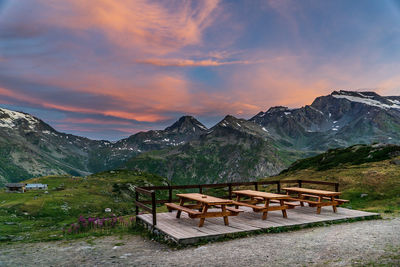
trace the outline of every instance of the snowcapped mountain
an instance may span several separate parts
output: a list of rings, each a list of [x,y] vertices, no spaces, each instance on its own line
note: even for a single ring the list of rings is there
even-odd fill
[[[197,138],[201,135],[207,132],[207,128],[197,120],[191,116],[183,116],[177,121],[172,125],[168,127],[163,130],[150,131],[146,132],[141,132],[133,135],[125,139],[123,139],[115,143],[114,148],[127,148],[142,151],[146,151],[160,149],[171,146],[176,146],[181,145],[189,141]]]
[[[229,115],[209,130],[192,116],[184,116],[166,129],[138,133],[114,143],[107,141],[96,141],[85,138],[58,132],[39,119],[25,113],[0,108],[0,184],[10,181],[18,181],[34,176],[69,173],[75,175],[83,175],[124,166],[146,170],[169,178],[177,183],[227,181],[242,180],[263,177],[277,173],[297,159],[319,153],[331,148],[346,147],[355,144],[385,143],[400,144],[400,96],[381,96],[373,92],[333,91],[330,95],[317,97],[312,104],[300,108],[292,109],[283,106],[271,107],[267,111],[259,113],[249,120],[239,119]]]
[[[60,174],[83,175],[117,167],[130,158],[143,152],[181,145],[207,131],[207,128],[191,116],[183,117],[174,124],[164,130],[138,133],[115,143],[103,140],[99,141],[91,140],[86,138],[58,132],[40,119],[25,113],[0,108],[0,153],[2,157],[0,161],[0,185],[10,181],[19,181],[34,176]]]
[[[398,144],[400,140],[400,97],[383,97],[373,92],[334,91],[331,95],[316,98],[312,104],[298,109],[289,109],[285,107],[274,107],[265,112],[261,112],[249,120],[268,130],[274,138],[289,147],[302,150],[322,151],[335,147],[344,147],[358,143],[363,143],[367,144],[376,142],[383,143],[393,143]]]

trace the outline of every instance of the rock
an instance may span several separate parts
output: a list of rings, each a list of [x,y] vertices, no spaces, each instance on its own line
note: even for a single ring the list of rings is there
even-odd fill
[[[111,209],[110,208],[106,208],[105,211],[106,212],[111,212]]]
[[[14,238],[13,237],[12,241],[20,241],[24,240],[24,237],[22,236],[18,236]]]
[[[43,192],[46,194],[48,194],[48,191]]]
[[[115,174],[115,171],[110,171],[110,174]]]
[[[395,160],[391,160],[390,163],[396,165],[400,165],[400,159],[393,159]]]
[[[365,193],[364,193],[359,196],[362,198],[367,197],[369,195]]]
[[[14,222],[4,222],[5,225],[16,225],[16,223]]]

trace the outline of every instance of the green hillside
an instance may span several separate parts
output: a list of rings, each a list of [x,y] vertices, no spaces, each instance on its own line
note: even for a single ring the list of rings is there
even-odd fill
[[[327,170],[343,165],[357,165],[369,162],[375,162],[389,159],[400,155],[400,146],[396,145],[382,145],[378,144],[374,145],[368,145],[360,144],[358,145],[354,145],[347,148],[331,149],[326,152],[313,157],[298,160],[295,162],[287,169],[281,172],[283,173],[306,169],[312,169],[320,171]]]
[[[155,175],[134,171],[119,170],[104,172],[85,177],[57,176],[50,176],[26,180],[25,183],[41,183],[48,184],[47,194],[44,190],[37,191],[33,190],[25,193],[7,193],[2,188],[0,192],[0,241],[15,240],[39,240],[58,239],[62,233],[62,229],[68,224],[75,222],[80,215],[87,217],[100,217],[114,215],[121,216],[134,214],[134,208],[132,195],[128,189],[129,185],[167,185],[165,179]],[[106,213],[105,208],[110,208],[112,213]]]
[[[382,146],[374,146],[358,145],[343,149],[335,149],[311,158],[301,160],[295,163],[289,168],[277,176],[266,178],[272,180],[298,179],[339,182],[340,186],[340,191],[343,192],[342,198],[352,201],[346,206],[353,208],[388,213],[400,213],[400,165],[399,146],[388,145]],[[307,184],[303,186],[312,187]],[[326,188],[332,190],[331,186]]]

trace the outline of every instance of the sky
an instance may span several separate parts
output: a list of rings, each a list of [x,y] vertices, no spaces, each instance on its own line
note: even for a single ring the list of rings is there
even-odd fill
[[[219,121],[227,114],[246,119],[272,106],[283,105],[293,108],[311,104],[314,98],[329,94],[335,90],[372,90],[382,95],[400,95],[400,0],[302,0],[228,1],[206,0],[185,1],[109,0],[0,0],[0,107],[27,112],[40,118],[59,131],[96,139],[117,140],[141,131],[166,128],[183,115],[192,115],[209,127]]]

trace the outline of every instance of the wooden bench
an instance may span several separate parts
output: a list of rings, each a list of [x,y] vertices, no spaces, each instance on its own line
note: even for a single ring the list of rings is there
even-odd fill
[[[300,206],[300,204],[292,203],[293,202],[284,201],[284,204],[288,206],[288,209],[294,209],[295,207]],[[280,203],[280,201],[278,200],[270,200],[271,203]]]
[[[184,211],[184,212],[188,213],[189,217],[191,218],[195,218],[201,214],[202,214],[202,212],[194,210],[188,207],[177,205],[179,204],[171,203],[165,203],[169,211],[174,210]]]
[[[177,210],[176,218],[180,218],[181,213],[182,211],[188,213],[188,216],[193,219],[196,218],[200,218],[199,225],[197,226],[202,227],[204,223],[206,218],[219,217],[223,217],[225,225],[229,225],[228,216],[236,216],[243,211],[236,208],[229,207],[227,206],[232,204],[232,200],[228,200],[206,195],[197,193],[188,193],[184,194],[176,194],[180,199],[180,204],[170,203],[165,203],[169,211],[173,210]],[[220,211],[208,211],[209,207],[213,207],[211,206],[221,209]],[[184,205],[185,200],[186,201],[196,202],[196,204],[192,204]]]
[[[253,209],[253,211],[260,211],[265,208],[261,206],[259,206],[245,202],[243,202],[233,201],[233,204],[237,206],[244,206],[249,207]]]
[[[339,202],[338,203],[338,205],[340,205],[344,203],[349,203],[349,200],[335,198],[335,201]],[[302,194],[303,197],[315,198],[318,199],[319,197],[320,196],[307,194]],[[321,197],[325,200],[331,200],[331,198],[329,197]]]
[[[320,214],[321,210],[321,207],[326,206],[332,206],[334,212],[338,212],[336,206],[349,202],[348,200],[338,199],[337,197],[342,193],[337,192],[321,190],[304,188],[296,187],[289,187],[283,188],[287,193],[288,196],[291,193],[299,195],[296,197],[290,197],[289,201],[299,201],[301,206],[304,206],[304,202],[308,203],[310,207],[317,207],[317,214]],[[311,200],[308,198],[313,198],[316,200]]]
[[[232,193],[236,194],[236,201],[232,201],[236,208],[243,206],[252,208],[254,212],[263,212],[262,220],[266,220],[267,218],[268,211],[274,211],[281,210],[284,218],[287,218],[286,210],[290,207],[284,203],[290,196],[257,191],[251,190],[237,190],[232,192]],[[279,203],[279,205],[270,206],[271,201],[275,201],[272,203]],[[241,197],[250,198],[250,200],[240,200]],[[258,206],[255,204],[260,204],[264,204],[262,206]]]

